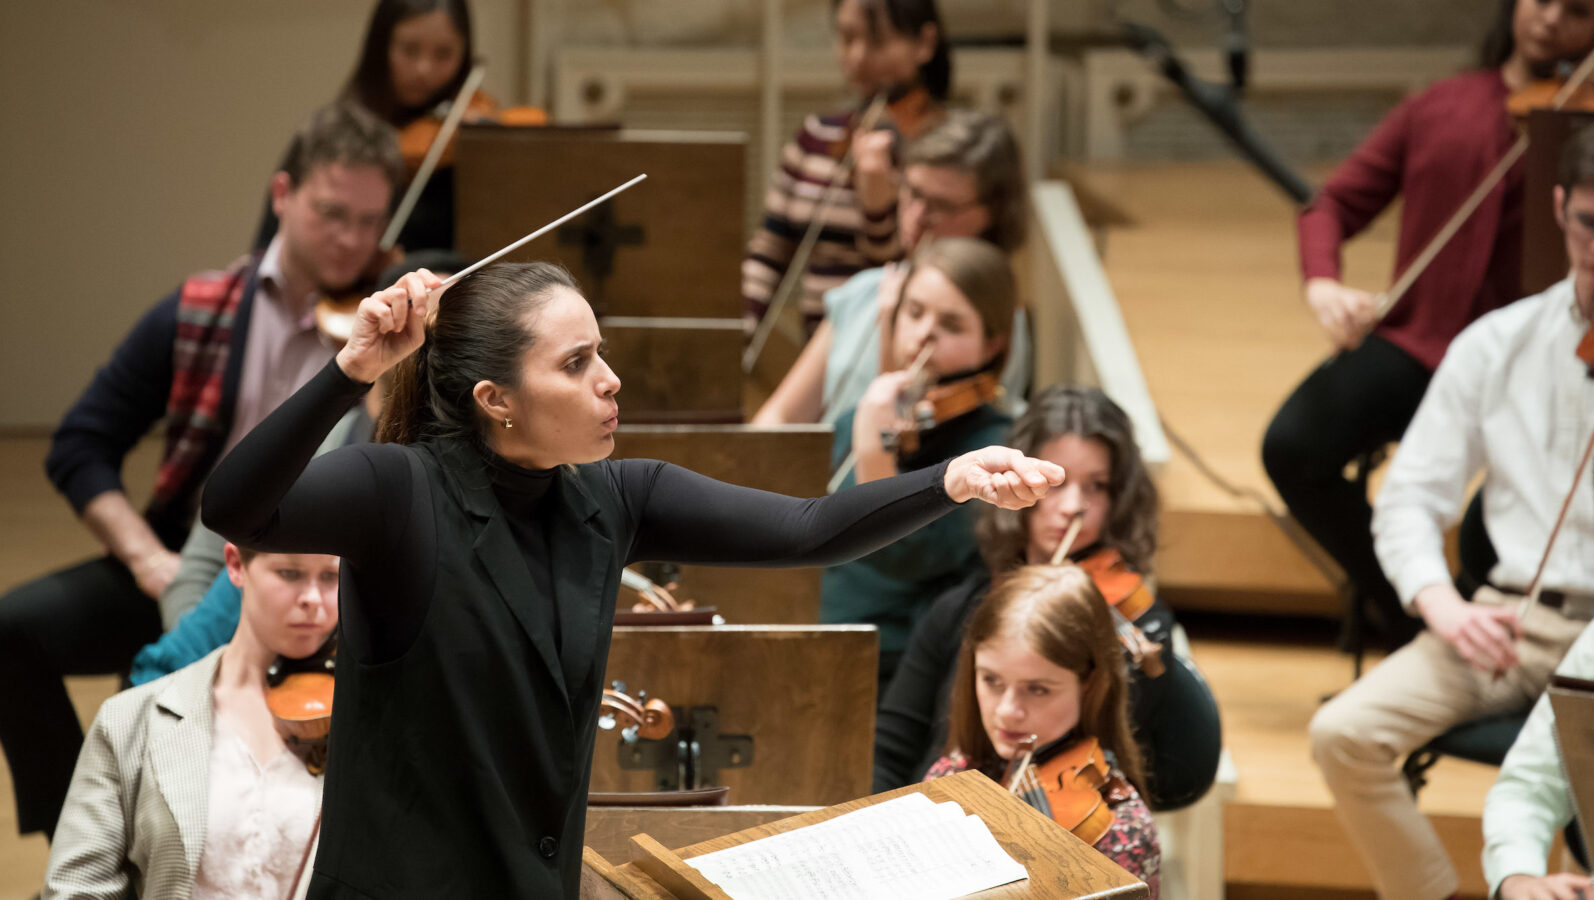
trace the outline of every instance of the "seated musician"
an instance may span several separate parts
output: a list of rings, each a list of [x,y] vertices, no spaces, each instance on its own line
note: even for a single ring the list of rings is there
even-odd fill
[[[1023,514],[981,514],[975,530],[984,564],[934,601],[914,631],[877,714],[874,789],[880,792],[918,781],[946,743],[948,709],[958,650],[967,621],[985,597],[993,581],[1022,566],[1048,564],[1076,520],[1080,524],[1067,556],[1094,578],[1098,589],[1151,642],[1162,646],[1159,657],[1148,663],[1139,647],[1124,647],[1130,658],[1130,713],[1141,756],[1146,762],[1145,795],[1155,809],[1181,806],[1198,800],[1214,780],[1221,750],[1221,731],[1216,705],[1202,679],[1188,664],[1172,659],[1173,610],[1153,595],[1141,576],[1149,572],[1157,541],[1158,493],[1144,466],[1128,415],[1099,389],[1058,385],[1040,391],[1014,425],[1007,444],[1028,455],[1058,463],[1066,471],[1064,484]]]
[[[183,547],[178,572],[160,596],[161,613],[166,633],[134,655],[129,680],[134,685],[142,684],[191,664],[226,642],[237,626],[241,599],[238,590],[227,575],[224,554],[225,538],[196,521]],[[318,454],[340,447],[372,440],[388,385],[380,381],[361,403],[350,410],[324,440]],[[406,264],[422,265],[444,278],[464,268],[469,264],[452,252],[432,250],[409,254]],[[400,266],[384,271],[378,281],[390,283],[399,279],[407,270]]]
[[[1011,420],[991,405],[996,374],[1004,362],[1016,295],[1014,277],[1005,253],[992,245],[974,238],[948,238],[922,245],[915,253],[885,339],[894,364],[872,382],[859,404],[836,420],[832,461],[843,488],[938,464],[944,459],[1003,440]],[[974,508],[965,507],[865,557],[826,570],[821,578],[821,622],[876,624],[880,630],[880,688],[888,683],[915,621],[931,599],[966,576],[977,562],[973,541]],[[919,395],[931,403],[925,384],[965,402],[947,411],[956,413],[921,429],[902,410]]]
[[[1546,874],[1547,863],[1556,835],[1571,822],[1576,812],[1556,733],[1556,719],[1547,695],[1541,695],[1502,765],[1497,781],[1488,794],[1483,811],[1484,850],[1482,860],[1490,897],[1507,900],[1579,900],[1594,893],[1594,885],[1586,874],[1566,873]],[[1568,651],[1556,672],[1561,675],[1587,680],[1594,679],[1594,629],[1585,629]]]
[[[965,110],[949,110],[943,120],[905,148],[896,215],[899,226],[896,233],[901,252],[911,252],[920,241],[944,237],[980,237],[1011,254],[1024,242],[1028,213],[1023,171],[1017,143],[1006,123],[997,116]],[[824,295],[824,318],[788,373],[753,419],[753,424],[830,423],[841,412],[853,406],[880,370],[880,317],[894,306],[906,265],[895,263],[864,270]]]
[[[855,134],[867,107],[881,93],[891,98],[890,113],[878,124],[911,141],[939,119],[951,85],[950,51],[935,0],[832,0],[838,59],[857,106],[844,113],[808,116],[795,138],[782,148],[778,167],[770,174],[761,224],[752,237],[741,269],[745,321],[750,332],[764,315],[844,155],[859,142],[865,143],[853,176],[839,184],[792,301],[802,312],[811,332],[823,315],[823,294],[862,270],[896,258],[896,213],[888,152],[881,153],[888,135]]]
[[[1594,129],[1584,129],[1567,139],[1553,200],[1572,267],[1570,276],[1539,294],[1487,314],[1461,332],[1450,346],[1402,440],[1376,501],[1372,529],[1379,561],[1410,611],[1421,616],[1428,628],[1319,710],[1311,725],[1312,753],[1333,795],[1344,830],[1371,872],[1381,898],[1436,900],[1457,891],[1457,875],[1434,828],[1420,811],[1395,766],[1400,759],[1438,735],[1473,718],[1525,710],[1543,690],[1553,669],[1594,612],[1594,571],[1587,563],[1594,532],[1584,504],[1574,504],[1542,572],[1543,600],[1518,617],[1519,599],[1530,588],[1594,422],[1594,382],[1577,349],[1594,319]],[[1487,474],[1482,487],[1484,524],[1500,558],[1469,604],[1453,586],[1444,554],[1443,529],[1460,518],[1468,487],[1481,469]],[[1587,498],[1591,489],[1586,472],[1575,496]]]
[[[21,832],[53,832],[83,732],[60,678],[68,674],[122,672],[138,649],[161,635],[162,621],[154,601],[173,578],[204,479],[218,458],[333,356],[313,323],[315,297],[348,287],[368,263],[383,227],[400,166],[392,130],[359,108],[340,104],[315,113],[294,142],[298,150],[273,181],[273,201],[284,227],[263,254],[244,258],[224,270],[197,274],[143,316],[61,421],[46,461],[47,473],[108,554],[18,586],[0,598],[0,678],[17,689],[0,703],[0,736],[13,774]],[[157,423],[163,420],[167,441],[153,497],[144,516],[133,509],[121,487],[120,469],[127,452]]]
[[[1331,355],[1298,385],[1275,414],[1264,437],[1261,455],[1269,477],[1294,518],[1344,570],[1355,602],[1367,606],[1370,621],[1392,649],[1410,640],[1421,624],[1406,614],[1368,535],[1370,507],[1366,490],[1345,474],[1349,463],[1401,439],[1449,343],[1471,321],[1520,297],[1524,209],[1522,163],[1518,163],[1380,321],[1376,295],[1341,282],[1341,244],[1363,231],[1399,197],[1401,211],[1395,270],[1404,274],[1472,190],[1494,169],[1516,138],[1506,100],[1534,80],[1550,75],[1558,61],[1575,61],[1594,48],[1594,20],[1588,0],[1496,0],[1494,25],[1483,47],[1479,67],[1438,82],[1399,105],[1333,174],[1299,216],[1297,227],[1304,299],[1331,345]],[[1542,198],[1526,198],[1530,208]]]
[[[1072,751],[1084,753],[1080,743],[1094,741],[1098,748],[1090,755],[1110,767],[1106,785],[1068,798],[1024,796],[1026,800],[1081,837],[1149,886],[1153,900],[1159,891],[1160,847],[1151,815],[1135,786],[1141,783],[1142,763],[1127,708],[1128,690],[1118,642],[1105,600],[1086,574],[1076,567],[1025,566],[1013,570],[999,580],[971,617],[960,648],[946,755],[930,767],[925,781],[974,768],[1009,787],[1021,740],[1034,735],[1034,764],[1042,774]],[[1099,823],[1093,831],[1080,820],[1081,805]]]
[[[229,577],[243,592],[242,616],[230,642],[193,665],[151,683],[114,696],[101,705],[77,763],[49,860],[43,898],[122,898],[131,887],[142,898],[192,897],[196,900],[290,897],[309,856],[319,815],[321,780],[284,742],[267,707],[267,670],[280,656],[298,660],[316,654],[337,625],[338,558],[324,555],[256,554],[229,544],[226,550]]]
[[[464,86],[475,58],[471,15],[468,0],[376,0],[355,65],[338,98],[361,105],[399,132],[405,171],[400,193],[417,173],[448,104],[456,98]],[[445,153],[422,190],[413,211],[401,227],[396,244],[408,250],[455,247],[453,155]],[[486,92],[478,90],[468,102],[467,119],[496,112],[497,104]],[[275,232],[277,221],[268,203],[257,232],[255,247],[265,247]],[[422,264],[410,263],[410,270]]]

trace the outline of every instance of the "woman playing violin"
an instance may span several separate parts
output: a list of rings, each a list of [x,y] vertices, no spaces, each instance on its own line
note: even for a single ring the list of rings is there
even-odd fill
[[[948,706],[958,649],[965,626],[995,581],[1021,566],[1048,564],[1077,521],[1077,529],[1068,557],[1090,574],[1101,592],[1149,642],[1162,645],[1163,672],[1156,674],[1130,659],[1130,715],[1147,772],[1141,785],[1155,809],[1185,806],[1201,797],[1214,780],[1222,743],[1216,705],[1198,673],[1188,663],[1172,658],[1173,611],[1152,593],[1142,574],[1149,572],[1157,541],[1158,502],[1156,489],[1142,461],[1128,415],[1099,389],[1059,385],[1039,391],[1014,426],[1007,443],[1027,455],[1047,459],[1065,467],[1064,484],[1023,513],[981,515],[975,529],[984,565],[935,600],[913,632],[898,670],[881,703],[875,741],[875,790],[884,791],[916,781],[942,751],[947,732]]]
[[[896,190],[896,258],[913,250],[921,241],[945,237],[979,237],[1011,254],[1024,242],[1028,212],[1024,178],[1017,141],[1001,117],[968,110],[948,110],[943,120],[904,148],[902,174]],[[824,295],[824,318],[798,359],[753,420],[754,424],[831,423],[838,414],[855,406],[870,382],[879,374],[881,317],[893,311],[907,265],[900,262],[863,270]]]
[[[871,383],[857,407],[836,421],[832,465],[843,471],[850,456],[854,467],[838,484],[862,484],[940,464],[941,460],[1000,440],[1011,421],[987,400],[925,428],[911,420],[906,411],[932,384],[937,389],[975,388],[982,381],[994,384],[993,372],[1001,369],[1011,328],[1016,288],[1007,256],[991,244],[972,238],[947,238],[919,247],[891,317],[892,327],[885,343],[893,363]],[[900,657],[910,630],[929,599],[963,578],[976,562],[972,539],[973,509],[958,511],[909,537],[856,561],[827,570],[822,577],[821,621],[829,623],[861,622],[879,625],[881,633],[880,673],[882,690]]]
[[[1002,781],[1026,738],[1034,737],[1034,766],[1046,773],[1048,761],[1090,740],[1106,753],[1105,791],[1089,785],[1078,790],[1084,797],[1052,798],[1049,807],[1057,823],[1074,830],[1080,822],[1065,820],[1065,809],[1109,807],[1112,820],[1093,846],[1148,885],[1153,899],[1159,894],[1160,847],[1150,811],[1134,786],[1141,783],[1141,754],[1131,735],[1127,684],[1119,646],[1104,599],[1086,574],[1074,567],[1027,566],[1005,575],[975,612],[962,641],[952,697],[951,728],[945,754],[928,770],[925,781],[973,768]]]
[[[86,738],[52,845],[44,897],[122,897],[130,887],[141,897],[252,898],[275,900],[291,895],[308,857],[321,798],[321,781],[288,748],[267,707],[267,670],[279,656],[297,660],[317,653],[337,625],[339,559],[327,555],[256,553],[228,543],[225,549],[228,577],[242,592],[242,613],[231,641],[188,667],[112,697],[102,705]]]
[[[778,167],[771,173],[761,225],[751,239],[742,267],[744,307],[749,329],[763,317],[826,188],[846,155],[863,136],[854,133],[871,101],[884,94],[890,102],[885,124],[905,139],[915,138],[938,119],[950,88],[952,61],[935,0],[832,0],[838,60],[856,101],[856,108],[840,114],[808,116],[796,138],[782,149]],[[897,211],[888,205],[893,193],[887,136],[881,136],[860,155],[853,179],[840,185],[795,297],[811,331],[823,315],[822,295],[859,271],[892,258]],[[887,207],[866,215],[855,192],[870,184],[875,195],[884,194]]]
[[[464,85],[475,52],[468,0],[378,0],[368,23],[359,58],[339,97],[359,104],[398,130],[409,182],[414,177],[436,131],[437,110],[454,100]],[[443,164],[431,175],[396,243],[409,250],[454,247],[454,195],[452,167]],[[470,113],[487,114],[497,108],[494,100],[480,90],[470,99]],[[256,247],[265,247],[276,230],[269,208],[256,236]]]
[[[1285,401],[1269,426],[1261,449],[1266,471],[1295,518],[1344,569],[1359,602],[1367,602],[1391,644],[1404,643],[1421,625],[1405,614],[1375,558],[1369,530],[1371,511],[1365,492],[1343,474],[1348,462],[1400,438],[1451,340],[1473,319],[1521,297],[1523,167],[1517,164],[1380,322],[1376,317],[1377,297],[1341,282],[1340,247],[1344,240],[1362,231],[1398,196],[1403,198],[1396,262],[1397,274],[1407,267],[1517,139],[1506,111],[1507,98],[1563,61],[1579,59],[1594,46],[1594,4],[1587,0],[1504,0],[1478,69],[1442,81],[1400,104],[1334,173],[1298,218],[1298,235],[1305,301],[1330,341],[1334,355],[1310,374]]]
[[[246,437],[210,476],[203,502],[204,521],[219,532],[274,552],[331,552],[344,559],[336,707],[328,749],[325,812],[310,897],[578,897],[586,804],[609,639],[622,566],[648,560],[706,564],[831,565],[870,552],[938,519],[971,498],[1025,506],[1064,477],[1057,467],[997,446],[820,499],[802,500],[727,485],[659,461],[609,459],[619,421],[619,378],[606,362],[597,318],[569,275],[557,265],[490,265],[452,284],[432,315],[431,295],[441,281],[423,270],[362,301],[351,338],[327,368]],[[396,368],[377,443],[347,447],[310,459],[326,431],[384,372]]]

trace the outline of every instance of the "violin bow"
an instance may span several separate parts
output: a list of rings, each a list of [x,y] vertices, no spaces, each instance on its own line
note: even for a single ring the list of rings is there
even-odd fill
[[[411,181],[380,242],[379,249],[384,252],[392,249],[441,157],[443,152],[463,118],[470,99],[474,96],[485,76],[485,67],[479,63],[472,68],[432,142],[415,176]]]
[[[637,184],[647,179],[647,174],[640,174],[634,178],[558,218],[445,279],[435,290],[442,290],[470,274],[494,262],[517,249]]]
[[[1050,564],[1054,566],[1060,566],[1066,562],[1068,554],[1076,540],[1082,527],[1083,519],[1082,513],[1073,519],[1061,541],[1051,557]]]
[[[1485,198],[1500,182],[1512,167],[1525,153],[1529,145],[1528,135],[1522,134],[1486,177],[1480,183],[1401,275],[1390,289],[1377,297],[1374,321],[1382,320],[1409,290],[1415,282],[1476,210]],[[1590,51],[1555,95],[1550,108],[1560,110],[1572,95],[1594,74],[1594,51]]]
[[[1517,618],[1519,622],[1538,601],[1543,589],[1542,580],[1550,555],[1591,459],[1594,455],[1594,432],[1591,432],[1590,438],[1573,478],[1571,487],[1565,496],[1556,521],[1553,526],[1534,575],[1523,598],[1517,607]]]
[[[815,206],[804,236],[793,255],[764,315],[758,324],[743,357],[744,374],[752,372],[787,303],[806,272],[809,258],[816,244],[827,215],[835,203],[843,183],[849,179],[855,165],[850,145],[825,186],[819,201]],[[876,96],[860,119],[856,133],[874,130],[887,107],[887,94],[883,92]]]
[[[837,491],[842,483],[855,467],[857,460],[857,451],[853,446],[827,484],[827,493],[833,493]],[[935,346],[932,340],[922,350],[908,371],[907,381],[911,383],[920,376]]]

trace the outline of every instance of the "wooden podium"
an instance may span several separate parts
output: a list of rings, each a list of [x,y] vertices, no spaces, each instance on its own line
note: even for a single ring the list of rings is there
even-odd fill
[[[748,829],[671,851],[645,833],[632,837],[630,862],[618,866],[589,850],[586,856],[582,897],[587,900],[728,900],[729,896],[684,862],[697,856],[800,828],[910,793],[923,793],[936,802],[956,801],[965,812],[980,817],[1002,848],[1029,872],[1027,879],[978,893],[977,897],[992,900],[1103,898],[1149,898],[1149,888],[1093,848],[977,772],[965,772],[950,777],[915,785]]]
[[[874,626],[726,626],[623,626],[614,628],[604,684],[618,681],[668,701],[675,713],[675,731],[661,740],[629,742],[598,738],[590,787],[595,792],[639,792],[727,785],[731,804],[826,805],[865,794],[871,786],[879,636]],[[684,741],[695,783],[669,783],[680,776]]]

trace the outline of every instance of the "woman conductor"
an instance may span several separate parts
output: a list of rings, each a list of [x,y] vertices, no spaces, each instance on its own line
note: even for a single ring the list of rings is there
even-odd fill
[[[610,461],[620,381],[601,356],[602,338],[592,311],[564,269],[533,263],[491,266],[452,285],[430,325],[428,291],[440,283],[424,269],[361,302],[353,337],[332,363],[249,435],[213,473],[204,500],[204,521],[236,542],[268,552],[324,552],[343,556],[341,655],[324,803],[324,825],[310,897],[577,897],[590,762],[620,569],[635,560],[802,566],[835,564],[871,552],[976,497],[1008,507],[1026,507],[1063,480],[1062,468],[997,446],[820,499],[802,500],[731,486],[655,460]],[[380,374],[397,364],[380,443],[345,448],[310,461],[319,439]]]

